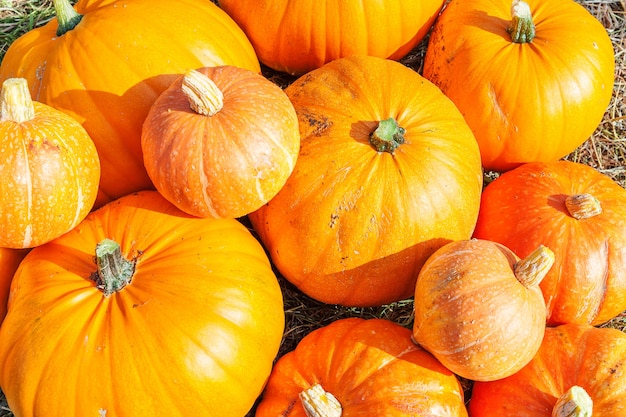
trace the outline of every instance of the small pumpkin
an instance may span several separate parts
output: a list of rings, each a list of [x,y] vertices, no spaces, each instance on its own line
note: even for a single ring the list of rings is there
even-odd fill
[[[97,195],[100,176],[100,166],[97,151],[89,135],[79,123],[69,116],[47,105],[32,100],[26,79],[20,78],[11,78],[4,81],[0,93],[0,136],[2,143],[0,150],[0,193],[2,200],[0,207],[0,247],[19,249],[35,247],[54,239],[67,232],[84,219],[92,208]]]
[[[434,25],[424,60],[423,75],[438,86],[458,107],[475,135],[480,147],[483,165],[486,169],[503,172],[526,162],[557,160],[573,151],[593,133],[603,116],[613,93],[615,62],[613,46],[604,26],[580,4],[574,1],[532,0],[451,0]]]
[[[467,415],[462,388],[457,377],[440,363],[430,354],[412,342],[410,330],[386,319],[345,318],[313,331],[303,338],[294,350],[283,355],[276,363],[256,412],[256,417],[310,417],[377,416],[401,417],[418,416],[463,417]]]
[[[446,242],[470,238],[478,214],[482,181],[479,152],[474,138],[456,107],[431,83],[414,71],[395,61],[369,56],[353,56],[335,60],[301,77],[285,89],[298,115],[301,145],[294,171],[278,194],[249,217],[276,266],[283,276],[307,295],[325,303],[358,306],[378,305],[412,297],[418,271],[428,256]]]
[[[544,333],[546,312],[544,300],[538,285],[554,262],[554,255],[549,248],[542,246],[524,259],[520,259],[508,248],[495,242],[474,239],[448,243],[437,251],[427,260],[418,277],[415,292],[415,318],[413,326],[413,336],[416,342],[430,352],[445,366],[458,375],[474,381],[488,381],[503,378],[516,372],[529,362],[539,349]]]
[[[167,199],[183,211],[201,217],[243,217],[268,202],[282,187],[293,170],[298,155],[300,140],[297,117],[292,104],[282,89],[258,73],[232,66],[217,66],[188,71],[162,93],[152,106],[143,124],[141,145],[146,169],[157,190]]]
[[[54,415],[72,417],[91,415],[126,417],[166,415],[171,416],[209,415],[243,417],[252,406],[267,380],[282,337],[284,318],[281,290],[263,248],[246,227],[235,219],[202,219],[187,215],[168,202],[157,191],[145,191],[120,198],[93,212],[73,230],[55,240],[31,250],[18,267],[11,286],[8,312],[0,330],[0,385],[15,416]]]
[[[473,386],[472,396],[469,405],[470,417],[508,416],[513,417],[565,417],[569,416],[620,417],[626,415],[626,334],[616,329],[594,327],[588,324],[569,323],[562,325],[546,328],[542,344],[535,357],[523,368],[515,374],[501,380],[489,382],[476,382]]]
[[[313,0],[219,0],[218,4],[235,20],[248,36],[261,62],[273,69],[295,75],[301,75],[335,59],[353,55],[366,55],[392,59],[400,59],[410,52],[426,35],[443,5],[445,0],[403,1],[399,0],[373,1],[344,0],[340,2],[326,3]]]
[[[32,97],[72,116],[82,124],[94,141],[101,161],[102,173],[96,207],[132,192],[154,188],[144,167],[141,146],[142,125],[152,103],[173,81],[190,68],[220,65],[232,65],[260,72],[260,66],[252,46],[243,32],[231,18],[213,2],[204,0],[137,0],[120,2],[116,0],[79,0],[73,8],[67,0],[54,0],[57,17],[45,25],[29,31],[11,44],[0,66],[0,81],[13,76],[28,79]]]
[[[0,248],[0,325],[2,322],[7,312],[7,305],[10,286],[14,275],[21,261],[29,250],[25,249],[18,250],[9,248]]]
[[[626,309],[626,190],[610,178],[590,166],[570,161],[528,163],[501,175],[484,189],[474,237],[500,242],[522,257],[527,256],[539,243],[549,247],[555,252],[555,265],[542,281],[540,285],[547,307],[547,325],[555,325],[573,322],[597,325],[612,319]]]

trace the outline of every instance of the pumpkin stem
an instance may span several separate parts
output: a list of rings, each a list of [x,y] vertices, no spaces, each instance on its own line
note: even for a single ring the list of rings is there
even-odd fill
[[[581,386],[572,386],[568,391],[559,397],[553,409],[551,416],[554,417],[588,417],[592,416],[593,401],[586,391]]]
[[[517,279],[527,288],[538,285],[545,277],[555,262],[555,256],[552,250],[545,246],[541,245],[527,256],[514,264],[514,273]]]
[[[97,272],[93,273],[91,279],[96,282],[97,288],[102,290],[105,298],[122,289],[131,282],[135,269],[136,260],[131,261],[123,257],[119,244],[113,240],[109,239],[104,239],[97,244],[95,250],[96,256]]]
[[[342,413],[342,408],[338,400],[330,393],[325,391],[320,384],[316,384],[311,387],[301,392],[299,395],[301,401],[307,417],[341,417]]]
[[[531,43],[535,36],[535,27],[529,5],[522,0],[513,0],[511,8],[512,20],[511,25],[508,29],[508,31],[511,36],[513,42],[518,43]]]
[[[77,12],[68,0],[53,0],[53,4],[55,9],[56,17],[57,15],[58,26],[56,34],[57,36],[61,36],[67,32],[75,28],[81,20],[83,16]]]
[[[223,94],[214,82],[206,75],[196,70],[190,70],[184,75],[182,86],[183,93],[187,96],[191,107],[196,113],[207,116],[212,116],[218,112],[223,108]]]
[[[371,145],[375,148],[377,152],[386,152],[393,153],[396,148],[405,141],[404,136],[406,130],[398,125],[397,121],[393,118],[389,118],[379,122],[377,127],[370,136],[369,140]]]
[[[3,82],[0,94],[0,121],[13,121],[17,123],[21,123],[31,120],[35,117],[35,111],[34,106],[28,86],[27,80],[23,78],[9,78]]]
[[[570,195],[565,200],[565,204],[568,211],[571,216],[578,220],[585,219],[598,215],[603,211],[600,202],[595,197],[590,194],[585,193],[585,194]]]

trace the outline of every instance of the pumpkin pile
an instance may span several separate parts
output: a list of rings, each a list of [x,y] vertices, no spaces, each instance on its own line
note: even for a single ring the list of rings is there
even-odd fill
[[[615,65],[612,45],[603,26],[574,0],[444,0],[382,2],[345,0],[336,8],[308,0],[77,0],[54,0],[57,18],[15,40],[0,65],[0,164],[2,200],[0,207],[0,386],[15,417],[52,415],[113,417],[206,415],[235,417],[466,416],[624,416],[626,333],[598,327],[626,310],[626,189],[592,167],[561,159],[582,144],[596,129],[612,96]],[[287,287],[319,305],[355,310],[411,300],[414,317],[405,327],[387,318],[348,317],[319,325],[288,351],[280,350],[289,329],[283,296]],[[421,69],[399,62],[413,49],[427,42]],[[288,85],[280,85],[267,74],[290,76]],[[493,182],[484,181],[487,170],[496,174]]]

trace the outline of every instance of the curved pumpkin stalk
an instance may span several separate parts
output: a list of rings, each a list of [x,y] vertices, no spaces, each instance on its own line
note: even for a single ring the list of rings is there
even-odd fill
[[[57,36],[61,36],[67,32],[73,29],[82,19],[83,15],[79,14],[69,2],[68,0],[53,0],[53,2],[58,23]]]

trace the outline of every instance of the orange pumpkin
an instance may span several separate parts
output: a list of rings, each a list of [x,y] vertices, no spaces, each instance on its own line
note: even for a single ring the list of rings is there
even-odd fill
[[[617,329],[599,328],[586,324],[571,323],[546,329],[542,344],[537,354],[525,367],[515,374],[501,380],[489,382],[476,382],[473,386],[472,396],[469,405],[470,417],[506,416],[511,417],[563,417],[570,416],[623,417],[626,413],[626,335]]]
[[[426,258],[446,242],[470,238],[478,213],[482,181],[479,153],[474,137],[455,106],[433,85],[414,71],[395,61],[368,56],[353,56],[336,60],[299,78],[285,90],[298,114],[301,139],[301,147],[294,171],[278,194],[264,206],[248,216],[282,275],[306,294],[325,303],[364,306],[380,305],[412,296],[417,275]]]
[[[445,366],[458,375],[474,381],[490,381],[506,377],[516,372],[529,362],[538,350],[543,337],[546,313],[545,304],[538,285],[554,262],[554,255],[549,248],[541,247],[521,261],[514,253],[504,246],[495,242],[474,239],[449,243],[438,250],[429,258],[419,274],[415,291],[415,319],[413,327],[414,340],[429,351]]]
[[[172,82],[187,70],[204,66],[233,65],[260,72],[260,67],[252,46],[242,31],[230,17],[212,2],[204,0],[137,0],[121,2],[117,0],[80,0],[76,5],[78,16],[66,0],[54,0],[60,12],[59,18],[27,33],[11,44],[0,66],[0,80],[12,77],[22,77],[28,80],[33,98],[64,112],[77,119],[88,132],[96,144],[102,165],[102,175],[96,207],[114,199],[135,191],[153,188],[143,164],[141,149],[141,132],[142,124],[153,102]]]
[[[544,0],[451,0],[434,25],[425,57],[423,75],[441,88],[463,113],[479,144],[484,168],[504,172],[526,162],[557,160],[574,150],[590,136],[601,120],[613,93],[615,63],[613,46],[604,26],[581,5],[574,1]]]
[[[7,304],[10,286],[15,272],[24,256],[28,253],[28,249],[24,250],[19,250],[7,248],[0,248],[0,325],[2,322],[7,312]]]
[[[142,148],[146,169],[157,190],[172,203],[185,212],[201,217],[243,217],[268,202],[282,187],[293,170],[299,150],[300,139],[296,112],[283,90],[260,74],[233,66],[219,66],[189,71],[170,86],[153,104],[144,123],[142,133]]]
[[[474,237],[493,240],[502,243],[521,257],[526,257],[539,243],[549,247],[555,252],[555,265],[540,284],[548,310],[547,325],[556,325],[570,322],[598,324],[608,321],[626,309],[626,191],[609,177],[586,165],[567,161],[529,163],[503,174],[485,188]]]
[[[181,212],[154,190],[123,197],[93,212],[77,227],[60,238],[31,250],[19,266],[11,286],[8,312],[0,330],[0,385],[15,416],[63,415],[69,417],[92,415],[127,417],[166,415],[171,416],[208,415],[242,417],[252,406],[267,380],[282,337],[284,317],[281,291],[264,250],[246,227],[234,219],[199,219]]]
[[[79,123],[69,116],[47,105],[32,100],[26,80],[22,78],[11,78],[3,82],[0,94],[0,136],[2,143],[0,150],[0,193],[2,200],[0,207],[0,246],[17,249],[34,247],[54,239],[67,232],[84,219],[92,208],[97,195],[100,176],[100,166],[97,151],[89,135]]]
[[[421,416],[467,417],[463,391],[457,377],[442,365],[430,354],[412,342],[410,330],[386,319],[373,319],[347,318],[335,321],[310,333],[300,341],[295,350],[282,356],[275,365],[260,403],[257,408],[256,417],[286,417],[375,416],[398,417]]]
[[[249,38],[262,63],[273,69],[296,75],[301,75],[335,59],[358,54],[394,59],[401,59],[426,36],[445,0],[403,1],[399,0],[373,1],[343,0],[339,2],[328,3],[311,0],[219,0],[218,4],[240,25]]]

